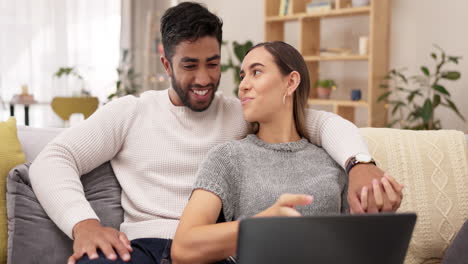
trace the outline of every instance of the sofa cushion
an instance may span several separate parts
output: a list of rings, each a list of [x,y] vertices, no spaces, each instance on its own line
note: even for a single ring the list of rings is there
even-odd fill
[[[22,151],[20,143],[17,136],[16,121],[14,118],[10,118],[7,122],[0,122],[0,194],[0,263],[6,263],[7,237],[7,225],[5,192],[6,188],[6,178],[9,171],[17,165],[25,162],[25,156]]]
[[[39,256],[42,263],[65,263],[72,252],[73,241],[60,230],[49,218],[38,201],[31,187],[28,173],[30,162],[16,167],[8,174],[7,187],[8,225],[8,263],[36,263]],[[121,207],[121,189],[109,162],[107,162],[80,178],[81,179],[86,197],[97,214],[102,224],[118,229],[123,220],[123,211]]]
[[[468,157],[465,135],[458,131],[415,131],[379,128],[360,129],[368,143],[369,148],[379,167],[393,175],[397,180],[405,186],[403,190],[404,197],[399,212],[417,212],[418,218],[405,262],[406,264],[427,263],[440,263],[446,249],[454,238],[456,234],[468,217],[468,165]]]

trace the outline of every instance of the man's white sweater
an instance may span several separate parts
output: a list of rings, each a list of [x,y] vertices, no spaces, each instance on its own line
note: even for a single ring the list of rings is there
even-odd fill
[[[126,233],[129,239],[149,237],[162,238],[173,238],[181,215],[188,200],[198,167],[213,146],[230,140],[243,138],[248,132],[248,125],[243,119],[241,106],[238,99],[217,94],[210,107],[204,112],[195,112],[186,107],[174,106],[169,99],[168,90],[144,92],[139,98],[127,96],[107,104],[82,123],[65,131],[44,148],[30,168],[31,183],[40,202],[52,220],[71,238],[73,226],[79,222],[88,219],[99,219],[85,198],[79,176],[89,172],[103,163],[110,160],[117,178],[122,188],[122,206],[124,210],[124,222],[121,226],[121,231]],[[343,166],[349,157],[358,153],[368,153],[367,147],[355,126],[336,115],[326,112],[310,110],[307,117],[307,127],[312,143],[323,146],[336,161]]]

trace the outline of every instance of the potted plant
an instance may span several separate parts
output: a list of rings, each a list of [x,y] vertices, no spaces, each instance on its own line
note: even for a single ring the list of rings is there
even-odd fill
[[[240,67],[243,60],[248,50],[252,48],[254,44],[250,41],[246,41],[243,45],[235,41],[232,44],[233,52],[237,60],[238,61],[234,61],[231,55],[231,52],[228,51],[228,63],[226,64],[222,64],[221,67],[221,71],[224,72],[228,71],[229,69],[233,69],[233,74],[235,84],[235,88],[233,92],[234,92],[235,96],[238,96],[238,91],[240,83]],[[224,45],[228,46],[228,42],[223,42],[223,46]]]
[[[63,76],[69,77],[67,76],[72,76],[76,78],[81,82],[80,95],[81,96],[90,96],[90,92],[85,88],[85,82],[83,77],[78,71],[76,68],[77,67],[60,67],[54,74],[53,76],[57,78],[61,78]]]
[[[317,97],[321,99],[329,99],[331,92],[332,89],[336,89],[336,84],[333,80],[329,79],[325,79],[323,80],[318,80],[316,81],[314,86],[316,89],[317,93]]]
[[[398,70],[394,69],[389,72],[384,79],[384,83],[379,86],[387,90],[376,100],[379,102],[384,102],[392,108],[391,113],[392,117],[387,127],[392,127],[396,125],[403,129],[424,130],[437,130],[442,128],[440,119],[434,118],[435,110],[440,106],[445,107],[450,109],[457,114],[459,118],[465,121],[464,117],[457,108],[456,104],[452,101],[450,92],[446,87],[445,82],[452,82],[458,80],[461,75],[459,71],[444,69],[449,64],[458,64],[461,57],[447,55],[444,50],[437,46],[434,46],[439,50],[438,54],[434,53],[429,54],[435,63],[433,71],[426,66],[420,66],[421,74],[412,76],[405,75],[402,70]]]
[[[122,49],[121,60],[117,69],[118,76],[118,80],[116,82],[116,90],[107,97],[109,101],[115,98],[118,98],[127,95],[135,95],[139,94],[141,86],[137,84],[137,80],[140,75],[134,71],[134,69],[131,63],[131,58],[128,49]]]

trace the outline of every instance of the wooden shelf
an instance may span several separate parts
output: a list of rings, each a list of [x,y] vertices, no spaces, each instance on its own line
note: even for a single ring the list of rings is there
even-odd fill
[[[367,107],[369,106],[367,102],[361,100],[361,101],[341,100],[319,99],[309,99],[308,102],[308,104],[317,105],[326,105],[339,106],[358,107]]]
[[[297,48],[306,61],[310,79],[311,90],[308,99],[308,105],[319,105],[331,107],[333,112],[353,122],[357,113],[362,114],[360,110],[367,110],[367,126],[376,127],[384,127],[387,119],[387,111],[385,104],[376,101],[384,91],[378,87],[384,77],[388,73],[389,57],[389,33],[391,0],[371,0],[369,6],[361,7],[352,7],[352,0],[331,0],[336,8],[332,10],[310,14],[306,13],[307,7],[311,0],[289,0],[288,12],[292,15],[280,16],[280,12],[282,0],[264,0],[265,6],[264,11],[265,41],[287,41],[286,30],[289,30],[287,21],[295,22],[293,26],[298,28],[298,37]],[[366,99],[362,101],[340,100],[326,100],[317,98],[318,90],[313,87],[316,81],[327,76],[321,76],[321,68],[327,64],[321,62],[333,62],[333,61],[366,63],[367,77],[359,75],[359,81],[366,81],[367,85],[361,85],[362,92],[366,94]],[[356,24],[355,20],[346,18],[352,16],[368,16],[368,55],[362,55],[350,53],[346,55],[320,52],[322,47],[323,32],[342,34],[341,30],[334,29],[323,19],[330,18],[343,18],[341,22]],[[352,34],[346,34],[345,45],[357,44],[360,39]],[[355,77],[345,74],[341,81],[347,95],[351,93],[347,81]],[[347,26],[347,33],[353,29]],[[337,48],[341,43],[336,43]],[[329,32],[333,30],[337,32]]]
[[[346,16],[359,15],[363,15],[370,14],[371,7],[367,6],[366,7],[344,8],[340,9],[336,9],[329,11],[317,13],[310,14],[306,13],[300,13],[291,15],[281,16],[274,16],[266,17],[266,22],[270,22],[289,21],[304,19],[311,18],[318,18],[335,17]]]
[[[370,56],[366,55],[337,55],[335,56],[304,56],[304,60],[307,62],[308,61],[351,61],[368,60]]]

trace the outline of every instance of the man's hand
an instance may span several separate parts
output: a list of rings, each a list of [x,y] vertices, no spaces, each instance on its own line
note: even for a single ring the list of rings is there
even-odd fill
[[[300,205],[307,205],[312,203],[313,197],[308,195],[294,194],[282,194],[278,199],[275,204],[255,216],[260,217],[284,216],[302,216],[294,207]]]
[[[403,186],[398,183],[394,178],[384,172],[376,166],[372,164],[358,164],[352,168],[349,174],[348,201],[352,213],[372,213],[396,211],[400,207],[402,198],[402,192]]]
[[[90,260],[98,258],[97,249],[100,249],[109,260],[117,261],[117,256],[114,250],[115,249],[123,261],[130,261],[130,254],[133,250],[128,239],[125,234],[113,228],[107,227],[103,227],[96,219],[88,219],[90,220],[85,220],[75,225],[73,229],[74,241],[73,247],[74,253],[68,260],[68,264],[73,264],[85,254],[87,254]]]

